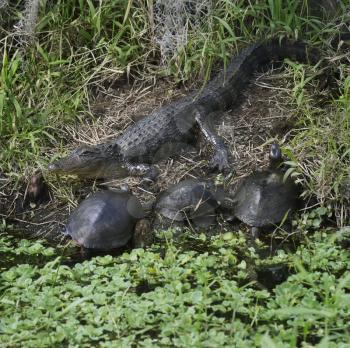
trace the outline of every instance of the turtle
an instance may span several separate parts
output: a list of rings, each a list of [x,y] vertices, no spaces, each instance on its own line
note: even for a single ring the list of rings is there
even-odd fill
[[[147,220],[144,219],[145,213],[139,200],[129,192],[123,191],[113,191],[107,190],[94,193],[79,204],[69,217],[66,227],[66,233],[82,247],[89,249],[107,250],[126,246],[131,239],[134,247],[143,247],[151,243],[152,235]]]
[[[271,145],[269,156],[270,161],[269,166],[266,170],[255,171],[246,177],[238,186],[232,197],[225,201],[226,206],[229,199],[235,217],[241,221],[252,227],[251,231],[254,239],[258,238],[260,231],[267,227],[279,224],[294,212],[299,207],[299,191],[298,187],[290,177],[284,178],[285,174],[285,170],[281,166],[283,160],[280,147],[276,142]]]
[[[193,224],[198,227],[206,227],[212,224],[215,220],[216,210],[220,205],[220,200],[221,194],[220,190],[216,188],[214,184],[208,181],[197,179],[185,179],[171,186],[167,189],[159,194],[154,204],[154,210],[163,220],[163,226],[172,224],[181,225],[186,221]]]

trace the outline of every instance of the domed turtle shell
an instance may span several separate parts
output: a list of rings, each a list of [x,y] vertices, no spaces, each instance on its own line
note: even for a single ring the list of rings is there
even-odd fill
[[[234,205],[234,213],[237,218],[250,226],[261,227],[279,223],[283,220],[286,215],[296,209],[298,205],[298,190],[296,184],[289,178],[283,182],[284,172],[277,170],[256,171],[245,178],[238,188],[234,195],[233,201]]]
[[[141,204],[137,198],[131,194],[126,192],[101,191],[93,194],[83,201],[73,212],[68,219],[66,231],[73,239],[86,248],[105,249],[110,249],[125,246],[129,240],[133,237],[134,229],[136,222],[145,215]]]
[[[188,218],[194,220],[199,224],[203,223],[205,225],[211,220],[215,219],[215,210],[219,205],[214,187],[214,185],[207,182],[196,179],[186,179],[172,186],[158,196],[155,206],[155,211],[159,214],[168,219],[174,221],[183,221]]]

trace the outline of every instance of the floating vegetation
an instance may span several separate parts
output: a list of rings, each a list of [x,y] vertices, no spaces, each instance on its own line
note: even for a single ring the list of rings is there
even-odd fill
[[[63,345],[78,346],[128,346],[132,345],[145,346],[274,346],[278,347],[323,344],[332,347],[345,347],[348,340],[350,305],[349,297],[350,281],[350,254],[341,247],[339,237],[346,235],[342,232],[335,234],[329,231],[317,233],[304,241],[293,254],[280,253],[268,261],[271,271],[264,261],[259,259],[254,250],[245,247],[246,241],[242,234],[238,233],[231,236],[218,236],[206,241],[212,250],[203,252],[179,249],[170,236],[161,240],[162,253],[159,244],[148,250],[136,249],[117,257],[110,255],[100,256],[68,267],[66,256],[56,257],[43,265],[32,259],[27,263],[20,262],[0,275],[1,296],[0,301],[0,344],[5,347],[39,347]],[[19,254],[27,253],[52,257],[52,249],[45,250],[38,242],[22,242],[16,248]],[[274,288],[263,286],[264,278],[278,273],[278,266],[280,274]],[[6,238],[1,237],[1,252],[11,253]]]

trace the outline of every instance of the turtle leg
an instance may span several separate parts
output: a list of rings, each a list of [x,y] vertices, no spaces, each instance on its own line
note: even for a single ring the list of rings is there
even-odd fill
[[[251,229],[251,233],[253,240],[255,240],[259,238],[260,230],[260,228],[258,227],[253,226]]]
[[[220,171],[226,171],[229,169],[227,148],[226,147],[223,138],[218,135],[215,131],[213,125],[209,121],[209,119],[204,112],[199,109],[195,110],[195,119],[201,131],[205,137],[212,145],[214,149],[214,154],[209,163],[210,169],[217,169]]]

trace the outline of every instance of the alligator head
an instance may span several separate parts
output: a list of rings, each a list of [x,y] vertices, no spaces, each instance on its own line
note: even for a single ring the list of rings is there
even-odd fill
[[[78,148],[73,151],[66,157],[53,163],[49,164],[48,169],[50,172],[58,174],[70,174],[88,178],[97,178],[120,177],[127,176],[127,169],[118,150],[111,145],[105,144],[100,145],[92,146],[83,146]]]

